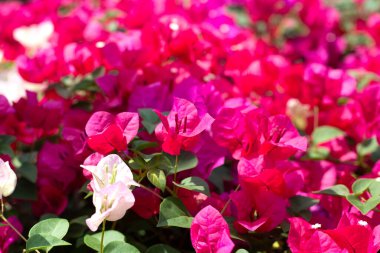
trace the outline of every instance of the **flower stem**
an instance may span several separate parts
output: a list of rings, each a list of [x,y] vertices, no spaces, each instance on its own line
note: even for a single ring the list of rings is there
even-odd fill
[[[227,208],[231,201],[231,198],[229,198],[227,202],[225,204],[222,210],[221,211],[222,216],[224,212]],[[239,190],[240,186],[240,184],[239,184],[234,191],[235,192]]]
[[[314,106],[313,111],[314,120],[313,118],[314,127],[313,125],[314,129],[314,130],[318,127],[319,123],[319,108],[318,106]]]
[[[16,233],[23,241],[27,242],[27,240],[16,227],[14,227],[4,215],[4,203],[2,197],[0,200],[1,209],[0,212],[0,219],[1,219]],[[40,253],[38,250],[35,250],[35,252]]]
[[[3,214],[1,214],[0,217],[13,231],[14,229],[14,231],[20,238],[26,242],[27,240],[18,230],[18,229],[13,226]]]
[[[104,253],[104,244],[103,246],[104,242],[104,238],[105,230],[106,220],[104,220],[102,224],[102,232],[101,236],[100,249],[100,253]]]
[[[177,155],[176,155],[174,169],[173,182],[175,182],[176,184],[177,176],[178,164],[179,160],[179,156]],[[177,194],[177,189],[176,185],[173,185],[173,189],[175,194]]]
[[[165,199],[163,197],[158,194],[154,191],[147,187],[141,184],[140,183],[140,187],[148,191],[154,195],[162,200]]]

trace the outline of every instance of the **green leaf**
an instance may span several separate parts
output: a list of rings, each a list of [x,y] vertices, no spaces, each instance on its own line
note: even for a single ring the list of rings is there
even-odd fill
[[[326,159],[329,155],[330,153],[329,149],[328,149],[324,147],[312,146],[308,151],[308,153],[307,153],[310,159],[317,160],[322,160]]]
[[[0,135],[0,153],[3,154],[7,154],[11,156],[12,157],[14,153],[11,147],[11,144],[17,139],[13,136],[9,135]]]
[[[162,170],[156,169],[151,169],[153,170],[149,170],[147,174],[148,179],[152,184],[158,188],[163,192],[165,190],[166,184],[166,178],[165,174]]]
[[[139,109],[138,112],[141,118],[143,119],[142,124],[145,128],[149,134],[152,134],[154,131],[156,127],[160,122],[160,120],[156,113],[151,109]]]
[[[133,140],[131,144],[131,149],[139,151],[141,151],[148,148],[153,148],[158,146],[157,142],[153,142],[142,140]]]
[[[148,253],[179,253],[181,252],[172,247],[168,245],[162,244],[157,244],[152,246],[145,252]]]
[[[337,128],[329,126],[322,126],[315,129],[312,134],[312,139],[315,144],[323,143],[331,140],[338,137],[343,136],[344,136],[345,132]]]
[[[367,200],[363,205],[362,209],[360,209],[360,210],[364,216],[365,215],[369,212],[377,207],[380,203],[380,196],[373,196]]]
[[[198,165],[198,160],[196,156],[192,153],[190,152],[182,151],[178,158],[178,163],[177,172],[179,172],[187,170],[194,168]],[[173,174],[174,174],[175,170],[175,163],[176,157],[168,154],[165,154],[169,159],[171,162],[170,166],[167,168],[166,169],[168,173],[167,172],[168,175]]]
[[[47,251],[49,251],[52,247],[59,246],[67,246],[71,245],[71,244],[63,240],[52,235],[47,235],[35,234],[28,239],[26,243],[26,248],[27,252],[30,252],[35,250],[40,249]]]
[[[104,253],[119,253],[123,252],[134,253],[140,253],[140,252],[137,248],[132,245],[125,242],[119,241],[114,241],[107,244],[107,245],[104,249]]]
[[[375,179],[371,185],[369,187],[369,191],[372,197],[373,196],[379,196],[380,194],[380,181],[378,181]]]
[[[36,165],[28,163],[29,164],[24,164],[16,170],[21,173],[21,177],[22,176],[29,181],[33,183],[35,183],[37,178],[37,170]]]
[[[109,243],[116,241],[119,241],[124,242],[125,240],[125,236],[119,232],[114,230],[105,231],[103,244],[105,248]],[[97,251],[100,251],[101,236],[101,232],[91,235],[86,235],[84,238],[84,243],[89,247]]]
[[[303,196],[297,196],[294,196],[289,199],[291,209],[296,213],[298,213],[302,211],[307,210],[312,206],[318,203],[319,201],[319,200]]]
[[[219,191],[219,193],[223,193],[224,191],[224,181],[232,181],[233,179],[232,175],[231,174],[231,169],[225,166],[221,166],[216,168],[211,172],[211,173],[208,179],[211,183],[215,185]]]
[[[377,142],[376,138],[373,138],[365,140],[364,141],[357,145],[356,149],[358,154],[363,157],[364,156],[369,155],[375,152],[379,146],[378,142]]]
[[[180,184],[179,184],[175,182],[172,183],[181,188],[202,193],[208,196],[210,196],[210,193],[208,184],[202,178],[196,177],[189,177],[184,179],[183,179]]]
[[[250,253],[245,249],[239,249],[234,253]]]
[[[349,202],[359,210],[364,215],[365,215],[370,211],[376,208],[376,206],[380,204],[380,196],[374,196],[370,198],[365,202],[362,202],[359,198],[359,196],[351,194],[346,197]]]
[[[369,187],[374,181],[373,179],[359,179],[355,181],[352,186],[352,189],[355,194],[360,195],[368,189]]]
[[[326,189],[319,191],[314,192],[318,194],[323,194],[335,196],[340,196],[345,197],[350,194],[350,192],[348,188],[345,185],[339,184]]]
[[[87,229],[88,229],[87,226],[86,222],[85,222],[88,217],[86,214],[85,216],[81,216],[74,219],[70,220],[70,227],[67,236],[71,238],[77,238],[82,237]]]
[[[37,192],[36,185],[33,183],[32,183],[24,178],[20,178],[17,182],[16,188],[12,195],[10,196],[13,198],[23,200],[36,200],[37,198]]]
[[[39,222],[32,227],[29,232],[29,237],[31,237],[38,234],[43,236],[46,235],[50,235],[55,237],[59,239],[61,239],[67,234],[69,227],[69,223],[66,219],[56,218],[51,218],[49,219],[43,220]]]
[[[174,197],[168,197],[163,200],[160,205],[159,221],[158,222],[157,227],[172,226],[186,228],[190,228],[193,218],[194,217],[189,217],[188,213],[185,207],[182,202],[178,199]]]
[[[354,206],[361,211],[362,211],[363,207],[363,203],[360,201],[359,197],[353,194],[349,194],[351,195],[346,196],[346,199]]]

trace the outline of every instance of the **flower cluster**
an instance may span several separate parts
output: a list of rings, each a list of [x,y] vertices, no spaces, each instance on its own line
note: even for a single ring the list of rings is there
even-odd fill
[[[64,239],[83,252],[88,247],[105,253],[111,248],[119,252],[237,252],[376,252],[380,250],[380,64],[380,4],[373,0],[191,0],[187,1],[165,0],[32,0],[0,2],[0,155],[0,182],[1,216],[6,225],[0,227],[0,252],[5,252],[16,241],[21,227],[29,228],[41,218],[53,216],[68,219],[72,228]],[[34,226],[26,239],[26,250],[49,250],[54,246],[66,246],[61,234],[33,234]],[[36,236],[54,237],[55,244],[34,246]],[[15,215],[8,222],[7,214]],[[25,248],[16,242],[13,247]],[[94,233],[102,225],[100,234]]]

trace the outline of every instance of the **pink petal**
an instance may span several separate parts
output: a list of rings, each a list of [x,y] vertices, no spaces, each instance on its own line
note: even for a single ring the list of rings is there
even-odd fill
[[[191,234],[191,238],[192,244],[194,248],[197,253],[208,253],[212,252],[225,253],[229,253],[234,249],[234,244],[230,237],[230,233],[229,228],[227,223],[222,216],[216,209],[209,205],[204,208],[196,215],[194,219],[190,230]]]

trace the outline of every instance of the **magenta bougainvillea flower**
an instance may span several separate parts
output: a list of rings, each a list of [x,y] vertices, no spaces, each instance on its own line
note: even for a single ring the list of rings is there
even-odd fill
[[[0,209],[0,219],[15,215],[22,221],[28,243],[16,239],[9,227],[0,225],[0,252],[34,251],[32,225],[51,216],[67,219],[68,223],[54,220],[60,227],[43,235],[47,242],[63,246],[66,239],[70,245],[65,252],[86,251],[87,246],[97,251],[186,252],[277,252],[376,253],[380,246],[380,208],[379,189],[380,167],[380,7],[376,0],[327,1],[321,0],[102,0],[38,0],[0,1],[0,197],[5,207]],[[65,231],[69,223],[68,234],[63,237],[55,233]],[[37,251],[51,251],[44,246]],[[11,222],[19,227],[13,217]]]
[[[352,214],[344,213],[336,229],[324,229],[319,223],[311,224],[300,218],[290,218],[290,229],[288,242],[292,252],[307,252],[312,249],[316,252],[367,252],[376,253],[380,248],[380,237],[379,233],[380,225],[372,226],[365,220],[363,220]]]
[[[120,113],[115,116],[107,112],[101,111],[93,114],[87,123],[85,129],[88,136],[88,143],[91,149],[98,152],[103,154],[107,154],[114,150],[123,151],[127,149],[127,144],[136,136],[139,126],[139,118],[137,113],[133,113],[127,112]]]
[[[0,228],[0,251],[1,253],[5,253],[9,252],[8,250],[11,245],[18,240],[19,240],[19,236],[8,226],[3,222],[2,221]],[[16,228],[17,228],[19,232],[20,230],[22,233],[23,227],[19,220],[14,216],[8,217],[8,221]]]
[[[209,128],[214,120],[209,114],[200,115],[195,105],[187,100],[179,98],[174,98],[173,106],[168,116],[164,116],[161,112],[155,111],[162,121],[156,128],[155,132],[158,139],[163,142],[162,149],[166,152],[173,155],[179,155],[181,150],[191,150],[198,144],[201,133]]]
[[[232,252],[234,245],[230,237],[230,233],[228,225],[221,214],[217,210],[211,206],[206,206],[196,215],[193,221],[190,229],[192,245],[197,253],[215,252],[216,253],[228,253]]]

